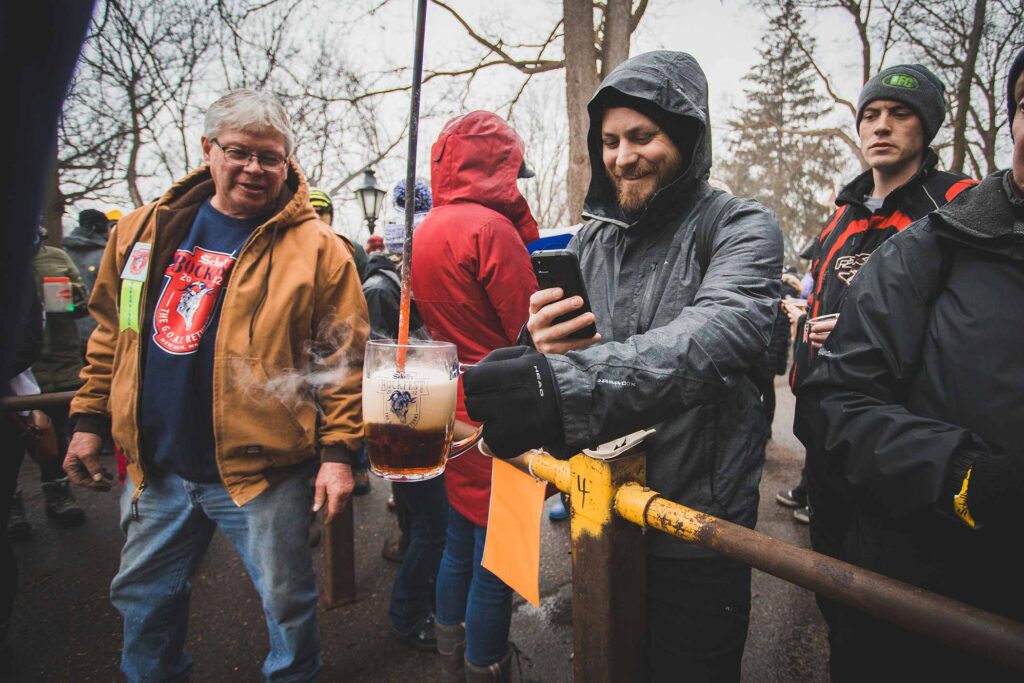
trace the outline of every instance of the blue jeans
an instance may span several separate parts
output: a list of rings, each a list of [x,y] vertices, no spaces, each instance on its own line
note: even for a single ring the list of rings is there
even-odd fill
[[[475,666],[487,666],[500,660],[507,652],[509,631],[512,612],[512,590],[491,572],[481,566],[481,562],[486,534],[486,527],[478,527],[455,510],[450,508],[446,543],[437,580],[437,622],[444,625],[454,625],[465,622],[466,642],[466,659]]]
[[[121,498],[121,526],[126,536],[119,570],[111,586],[111,600],[124,619],[124,643],[121,668],[130,682],[184,680],[191,674],[192,660],[184,650],[191,590],[190,575],[205,552],[216,528],[220,528],[236,547],[261,598],[269,634],[270,650],[261,668],[266,681],[285,682],[314,680],[322,668],[316,619],[317,588],[307,536],[312,495],[308,480],[313,463],[292,468],[283,478],[246,505],[237,507],[221,484],[195,484],[170,473],[147,474],[147,486],[138,499],[138,520],[132,519],[131,500],[135,487],[127,480]]]
[[[435,586],[442,554],[445,544],[449,512],[443,474],[432,479],[416,482],[395,482],[394,491],[396,502],[408,509],[410,520],[407,548],[392,587],[389,611],[390,628],[402,635],[408,635],[435,610]]]

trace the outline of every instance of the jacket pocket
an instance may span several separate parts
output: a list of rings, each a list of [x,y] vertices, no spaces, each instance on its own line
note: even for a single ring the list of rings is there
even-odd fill
[[[297,375],[285,373],[270,378],[259,358],[229,358],[216,361],[221,381],[215,389],[214,410],[215,430],[219,450],[227,459],[242,453],[249,459],[262,454],[266,465],[283,466],[309,458],[314,448],[316,410],[313,398],[305,395],[302,384]]]

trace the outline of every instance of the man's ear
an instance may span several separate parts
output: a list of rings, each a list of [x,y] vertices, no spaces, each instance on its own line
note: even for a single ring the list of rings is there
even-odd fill
[[[201,137],[201,142],[203,153],[204,163],[209,164],[210,162],[210,157],[212,146],[213,146],[211,140],[205,137]]]

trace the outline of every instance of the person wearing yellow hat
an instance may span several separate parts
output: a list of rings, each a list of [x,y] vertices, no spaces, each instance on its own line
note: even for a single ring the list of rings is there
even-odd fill
[[[320,220],[333,228],[333,219],[334,215],[332,198],[322,190],[314,188],[310,190],[310,202]],[[350,240],[339,232],[335,231],[343,241],[352,248],[357,268],[361,281],[365,281],[365,275],[367,260],[366,250],[359,244]],[[357,494],[362,492],[362,488],[357,486]]]
[[[123,217],[123,213],[117,209],[112,209],[106,212],[106,217],[108,221],[108,233],[116,227],[118,221]]]

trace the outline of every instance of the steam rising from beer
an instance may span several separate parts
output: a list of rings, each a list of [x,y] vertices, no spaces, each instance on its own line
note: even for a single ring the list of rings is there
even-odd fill
[[[255,376],[247,361],[240,363],[233,370],[232,379],[243,386],[248,397],[260,402],[271,397],[283,404],[292,414],[305,404],[313,406],[322,414],[318,399],[321,390],[334,386],[345,385],[358,385],[361,381],[364,348],[366,344],[368,326],[364,319],[350,319],[340,322],[333,312],[322,320],[314,337],[303,344],[303,352],[308,355],[309,363],[305,368],[287,368],[272,377],[263,378]]]

